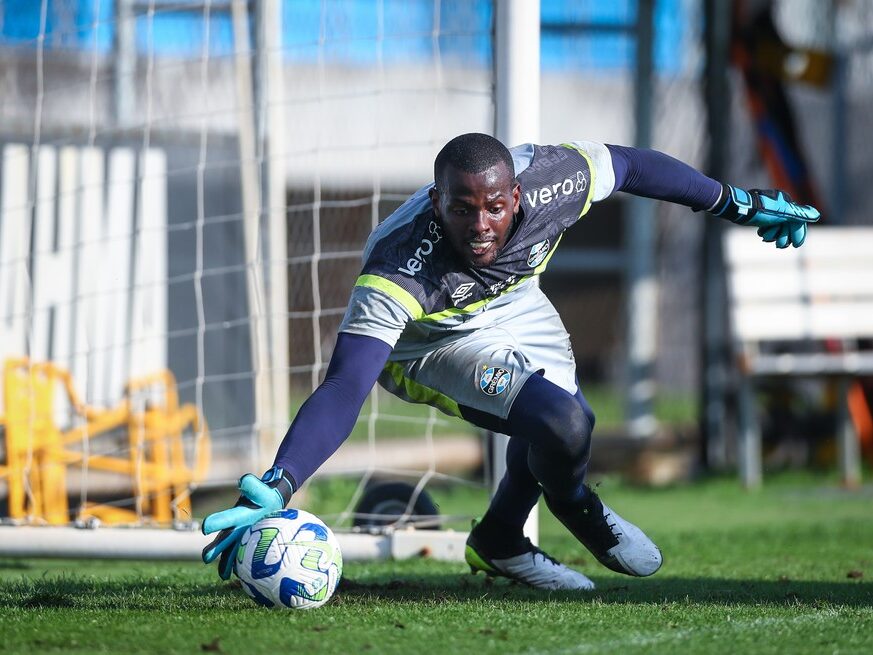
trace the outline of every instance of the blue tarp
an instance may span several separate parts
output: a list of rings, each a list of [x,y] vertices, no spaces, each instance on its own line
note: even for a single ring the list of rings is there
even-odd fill
[[[460,60],[471,66],[491,66],[492,0],[286,0],[283,4],[283,49],[288,60],[371,66],[381,61],[386,65],[431,61],[437,54],[448,63]],[[115,0],[6,0],[0,4],[0,45],[37,47],[41,33],[46,49],[111,50],[114,33]],[[137,44],[141,54],[153,50],[156,56],[201,57],[207,33],[210,57],[228,56],[234,51],[230,14],[213,7],[207,23],[204,2],[191,2],[191,9],[179,10],[180,1],[155,0],[153,18],[140,14],[137,19]],[[632,37],[613,30],[575,35],[547,29],[542,33],[542,66],[545,71],[631,69],[635,46]],[[633,24],[637,0],[541,0],[541,17],[546,24],[569,25],[576,23],[610,26]],[[676,71],[681,67],[684,32],[690,19],[687,2],[680,0],[658,0],[655,13],[655,65],[660,72]],[[141,2],[138,11],[148,4]]]

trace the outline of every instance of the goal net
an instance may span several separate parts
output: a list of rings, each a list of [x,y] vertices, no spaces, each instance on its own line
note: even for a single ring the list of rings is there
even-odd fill
[[[211,492],[229,491],[242,473],[267,469],[295,411],[323,377],[368,233],[431,175],[432,158],[444,142],[461,131],[493,132],[492,13],[489,0],[270,1],[42,0],[3,14],[0,43],[4,101],[0,110],[0,422],[0,494],[5,522],[27,526],[106,525],[184,527],[202,518]],[[468,488],[486,498],[482,483],[469,482],[482,459],[481,437],[463,423],[373,390],[348,441],[297,498],[335,527],[376,526],[436,509],[421,492],[429,492],[446,511],[436,522],[463,529],[466,522],[439,498],[445,488]]]

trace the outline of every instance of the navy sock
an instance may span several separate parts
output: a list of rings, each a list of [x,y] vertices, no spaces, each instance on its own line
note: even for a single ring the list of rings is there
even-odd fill
[[[522,527],[503,521],[489,510],[482,519],[475,527],[473,531],[476,544],[483,550],[481,554],[492,559],[503,559],[519,555],[529,550],[529,544],[523,533]]]
[[[541,494],[541,488],[528,467],[529,444],[519,437],[512,437],[507,447],[506,460],[506,471],[491,502],[488,513],[517,531],[521,531],[532,509],[536,504]]]

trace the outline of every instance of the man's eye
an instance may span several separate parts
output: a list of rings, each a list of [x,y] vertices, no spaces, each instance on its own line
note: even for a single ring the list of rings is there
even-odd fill
[[[491,207],[489,210],[491,214],[495,215],[499,215],[503,210],[503,206],[494,206],[496,207]]]
[[[452,212],[456,215],[466,215],[467,213],[467,209],[462,207],[457,207],[452,210]]]

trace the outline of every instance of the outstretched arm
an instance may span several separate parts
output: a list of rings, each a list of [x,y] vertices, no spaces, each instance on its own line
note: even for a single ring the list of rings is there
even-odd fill
[[[599,200],[614,190],[688,206],[696,211],[707,211],[740,225],[750,225],[758,228],[758,233],[764,241],[776,243],[777,247],[784,248],[790,244],[798,248],[804,242],[808,223],[817,221],[821,215],[813,206],[795,204],[786,193],[776,190],[745,190],[716,181],[677,159],[658,151],[613,145],[587,144],[597,169],[598,176],[612,182],[612,189],[601,189]]]
[[[313,393],[298,412],[279,449],[273,466],[260,479],[251,474],[244,475],[239,481],[240,497],[234,507],[211,514],[202,523],[203,534],[219,533],[203,550],[202,557],[206,564],[218,559],[219,574],[224,580],[229,578],[237,545],[245,529],[271,512],[284,508],[297,488],[333,453],[350,434],[364,401],[377,379],[392,349],[390,345],[377,338],[358,334],[340,333],[324,382]]]
[[[388,344],[374,337],[345,333],[340,333],[323,382],[307,400],[298,412],[277,452],[273,466],[284,469],[297,487],[310,477],[345,440],[353,428],[363,404],[384,366],[392,349]]]
[[[722,184],[680,161],[659,151],[633,148],[608,144],[606,147],[610,152],[615,180],[614,191],[622,191],[641,196],[672,202],[690,207],[695,210],[711,210],[717,205],[722,193]]]

